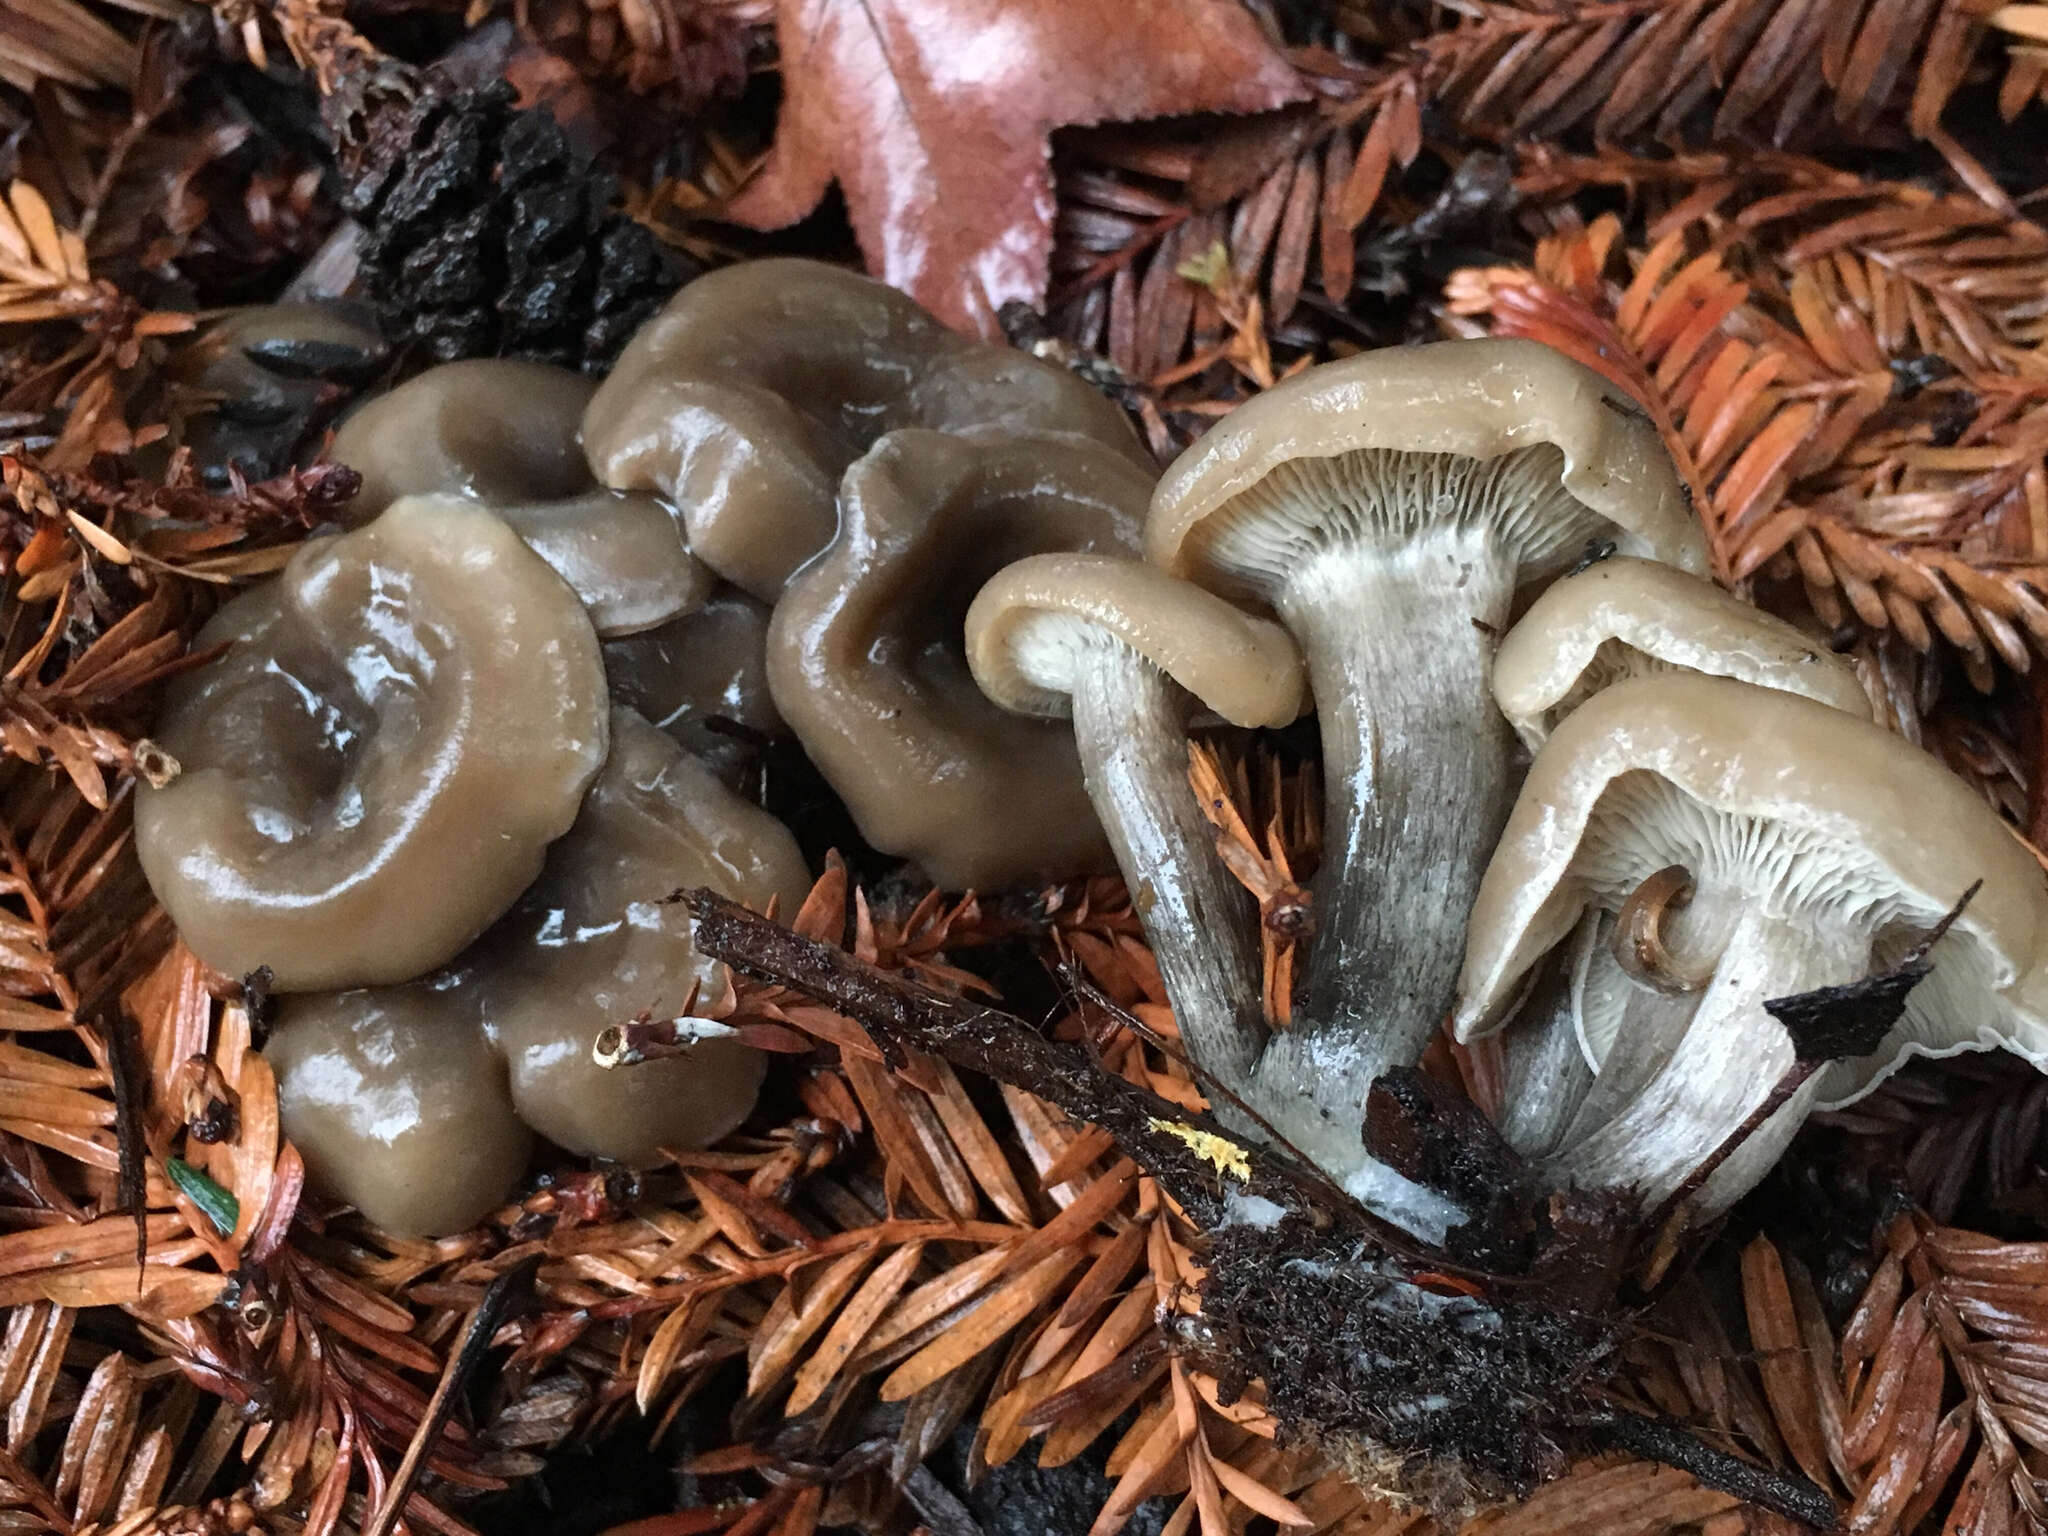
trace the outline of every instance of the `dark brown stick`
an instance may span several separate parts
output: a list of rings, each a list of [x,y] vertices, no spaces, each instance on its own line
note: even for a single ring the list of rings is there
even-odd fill
[[[1685,1426],[1668,1420],[1619,1411],[1596,1426],[1596,1434],[1612,1447],[1691,1474],[1700,1483],[1819,1531],[1835,1530],[1840,1513],[1830,1494],[1804,1476],[1761,1467],[1705,1444]]]

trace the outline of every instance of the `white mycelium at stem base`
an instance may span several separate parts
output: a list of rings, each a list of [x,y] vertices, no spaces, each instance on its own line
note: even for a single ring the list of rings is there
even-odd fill
[[[2006,1046],[2039,1062],[2048,1051],[2048,1024],[2028,1000],[2027,981],[2048,957],[2048,890],[2040,870],[1980,798],[1927,754],[1873,724],[1804,698],[1727,679],[1672,673],[1629,680],[1599,693],[1558,726],[1534,761],[1474,903],[1457,1011],[1457,1034],[1467,1040],[1500,1025],[1529,971],[1591,912],[1620,912],[1644,883],[1682,866],[1693,890],[1689,903],[1665,922],[1666,963],[1692,992],[1659,992],[1654,970],[1629,985],[1650,1005],[1636,1009],[1626,995],[1605,1000],[1613,1035],[1595,1089],[1547,1170],[1562,1183],[1632,1190],[1646,1210],[1679,1192],[1788,1076],[1793,1045],[1764,1002],[1871,976],[1929,932],[1967,888],[1982,882],[1962,916],[1929,953],[1934,972],[1907,996],[1904,1017],[1873,1056],[1831,1065],[1811,1078],[1689,1198],[1696,1217],[1723,1210],[1764,1175],[1810,1108],[1849,1102],[1910,1056]],[[1631,1073],[1629,1093],[1601,1098],[1603,1081],[1619,1069]]]
[[[1474,342],[1374,353],[1312,371],[1243,407],[1171,468],[1155,497],[1147,535],[1149,556],[1175,573],[1271,604],[1302,645],[1319,711],[1326,790],[1323,862],[1314,884],[1317,919],[1293,1029],[1268,1042],[1247,1097],[1286,1106],[1275,1128],[1353,1193],[1399,1220],[1403,1185],[1365,1157],[1360,1138],[1370,1083],[1390,1067],[1414,1064],[1449,1009],[1467,914],[1507,804],[1514,742],[1492,699],[1490,663],[1519,586],[1558,574],[1596,539],[1697,567],[1704,553],[1654,429],[1592,373],[1534,343]]]

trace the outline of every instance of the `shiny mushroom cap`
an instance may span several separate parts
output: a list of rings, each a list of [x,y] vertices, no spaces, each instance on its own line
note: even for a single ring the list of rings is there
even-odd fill
[[[510,504],[492,507],[580,596],[598,633],[607,639],[645,633],[696,609],[718,585],[715,575],[684,548],[676,516],[655,497],[597,489],[556,500]]]
[[[769,639],[769,678],[780,711],[875,848],[917,861],[941,886],[987,888],[1029,878],[1062,878],[1106,863],[1107,849],[1090,808],[1072,735],[1063,725],[1011,715],[984,696],[969,671],[962,630],[971,598],[994,572],[1028,555],[1064,550],[1134,557],[1149,476],[1119,453],[1081,439],[955,434],[909,429],[883,437],[844,477],[837,533],[827,549],[797,574],[775,609]]]
[[[670,899],[676,892],[706,885],[759,909],[778,897],[784,914],[797,910],[811,882],[789,831],[767,813],[734,795],[655,727],[626,709],[612,715],[610,756],[571,831],[551,851],[542,878],[475,953],[487,1027],[508,1061],[513,1099],[527,1124],[571,1152],[642,1164],[665,1148],[699,1148],[732,1131],[750,1112],[766,1067],[761,1053],[722,1039],[702,1042],[687,1055],[609,1071],[592,1060],[597,1035],[644,1013],[658,1019],[680,1015],[696,986],[713,998],[723,989],[723,968],[694,949],[688,909]]]
[[[689,283],[634,339],[590,404],[582,429],[591,467],[606,486],[660,491],[684,511],[692,550],[722,576],[765,601],[773,601],[793,572],[833,537],[835,492],[841,473],[886,432],[909,427],[1076,434],[1141,463],[1143,453],[1119,411],[1102,395],[1066,371],[1011,349],[976,344],[954,334],[901,292],[847,270],[794,258],[739,263]]]
[[[1229,723],[1244,727],[1278,727],[1300,716],[1309,701],[1300,654],[1284,629],[1151,566],[1110,556],[1060,553],[1029,557],[1004,568],[983,587],[966,615],[968,663],[984,693],[1003,708],[1017,713],[1054,718],[1068,715],[1075,674],[1104,641],[1128,647]]]
[[[656,496],[615,492],[595,486],[577,435],[595,384],[574,372],[535,363],[500,359],[457,362],[430,369],[356,410],[335,434],[331,457],[361,473],[364,483],[350,510],[352,522],[368,521],[403,495],[450,494],[473,498],[510,523],[579,594],[601,636],[629,634],[657,626],[695,606],[709,594],[715,579],[688,551],[677,515]]]
[[[1627,677],[1666,669],[1716,675],[1797,694],[1868,719],[1871,706],[1851,666],[1792,626],[1704,580],[1670,566],[1617,555],[1559,579],[1539,595],[1502,641],[1494,660],[1494,696],[1501,710],[1529,746],[1538,747],[1560,719],[1594,693]]]
[[[421,984],[283,999],[264,1055],[277,1077],[282,1128],[301,1151],[314,1187],[357,1208],[380,1227],[400,1236],[436,1236],[467,1230],[510,1196],[526,1166],[533,1139],[512,1108],[504,1063],[485,1039],[472,999],[457,986]]]
[[[1704,572],[1706,548],[1657,431],[1638,406],[1596,373],[1541,344],[1523,339],[1478,339],[1374,351],[1309,370],[1238,407],[1171,465],[1156,490],[1146,531],[1148,557],[1162,568],[1226,592],[1270,597],[1307,554],[1338,542],[1402,540],[1437,525],[1488,525],[1517,558],[1523,580],[1557,573],[1594,538],[1614,539],[1625,552]]]
[[[1700,889],[1730,891],[1741,912],[1867,934],[1873,970],[1933,927],[1974,881],[1983,885],[1931,956],[1934,972],[1908,996],[1906,1016],[1879,1055],[1831,1067],[1821,1102],[1840,1103],[1869,1087],[1909,1056],[2006,1046],[2036,1061],[2048,1059],[2048,1025],[2017,1004],[2015,984],[2048,954],[2048,893],[2038,866],[1979,797],[1928,754],[1867,721],[1796,695],[1714,677],[1669,673],[1625,681],[1596,695],[1561,723],[1538,755],[1484,878],[1472,915],[1454,1022],[1460,1040],[1488,1033],[1506,1015],[1531,968],[1570,933],[1589,906],[1614,911],[1649,877],[1682,865]]]
[[[165,787],[138,789],[136,844],[151,885],[190,946],[215,969],[236,976],[268,964],[281,991],[333,989],[410,980],[445,962],[511,905],[539,871],[548,844],[567,830],[607,750],[604,678],[597,639],[576,596],[504,523],[462,498],[409,497],[362,530],[306,544],[275,582],[233,600],[199,634],[198,649],[227,644],[227,654],[172,684],[155,737],[182,769]]]
[[[578,438],[581,416],[597,386],[576,372],[537,363],[503,359],[479,359],[435,366],[357,408],[338,428],[330,457],[357,470],[364,480],[351,512],[355,521],[368,521],[401,497],[432,493],[462,494],[492,505],[575,496],[591,486]]]

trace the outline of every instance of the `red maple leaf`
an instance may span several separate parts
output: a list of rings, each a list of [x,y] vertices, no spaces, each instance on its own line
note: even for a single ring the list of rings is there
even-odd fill
[[[779,0],[777,25],[786,91],[774,146],[760,173],[730,202],[726,216],[755,228],[778,228],[806,216],[836,177],[871,272],[911,294],[957,329],[994,337],[998,307],[1009,300],[1039,301],[1046,289],[1054,205],[1047,138],[1055,127],[1210,111],[1261,112],[1302,96],[1302,84],[1238,0]]]

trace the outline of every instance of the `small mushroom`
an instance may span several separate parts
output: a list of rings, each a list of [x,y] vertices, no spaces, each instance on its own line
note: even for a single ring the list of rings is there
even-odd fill
[[[692,551],[730,582],[771,603],[794,571],[833,538],[835,491],[842,473],[885,433],[910,426],[952,431],[989,426],[1024,433],[1074,433],[1144,464],[1143,452],[1117,407],[1072,374],[1023,353],[959,338],[904,294],[854,272],[797,258],[739,263],[693,281],[638,333],[590,404],[583,428],[591,466],[604,484],[628,490],[658,490],[684,511]]]
[[[844,477],[837,532],[826,549],[793,578],[774,611],[769,638],[769,677],[776,705],[873,847],[917,862],[941,887],[986,888],[1029,878],[1063,878],[1106,863],[1107,850],[1089,803],[1072,731],[1063,723],[1013,716],[983,696],[968,668],[962,628],[971,598],[994,572],[1029,555],[1065,550],[1135,557],[1149,476],[1121,454],[1083,439],[905,430],[884,436]]]
[[[1912,1056],[2008,1046],[2039,1062],[2048,1052],[2048,1025],[2021,1001],[2022,980],[2048,953],[2048,894],[2039,868],[1979,797],[1929,756],[1873,724],[1802,697],[1723,678],[1671,673],[1625,681],[1596,695],[1563,722],[1540,751],[1483,880],[1473,911],[1455,1018],[1458,1037],[1470,1040],[1499,1021],[1527,972],[1592,909],[1618,913],[1644,882],[1682,865],[1693,887],[1688,905],[1666,919],[1663,940],[1677,962],[1709,978],[1668,1027],[1678,1031],[1662,1066],[1626,1105],[1553,1155],[1551,1172],[1580,1186],[1633,1188],[1648,1207],[1676,1195],[1788,1078],[1794,1046],[1764,1002],[1868,977],[1930,932],[1973,883],[1982,887],[1929,955],[1934,972],[1907,996],[1905,1016],[1875,1057],[1837,1064],[1809,1078],[1716,1170],[1693,1199],[1699,1215],[1724,1209],[1768,1170],[1814,1102],[1845,1102]]]
[[[1321,725],[1326,801],[1323,860],[1313,887],[1319,927],[1307,954],[1294,1028],[1270,1041],[1258,1067],[1257,1101],[1289,1104],[1275,1127],[1338,1180],[1375,1177],[1359,1143],[1367,1090],[1385,1069],[1415,1062],[1450,1004],[1466,914],[1509,798],[1513,741],[1491,698],[1491,660],[1519,589],[1562,572],[1596,537],[1652,558],[1703,569],[1706,549],[1654,425],[1599,375],[1532,341],[1488,339],[1373,352],[1312,369],[1242,405],[1170,467],[1154,495],[1146,542],[1153,563],[1227,595],[1269,602],[1302,645]]]
[[[681,1014],[696,988],[715,998],[723,988],[724,968],[694,949],[689,911],[672,897],[702,884],[759,909],[778,897],[783,913],[794,913],[811,884],[801,856],[782,823],[730,791],[653,725],[623,708],[612,713],[610,756],[572,830],[550,851],[546,871],[516,909],[478,947],[474,959],[487,1027],[509,1064],[512,1098],[526,1124],[572,1152],[641,1164],[665,1149],[702,1147],[733,1130],[751,1110],[766,1067],[760,1052],[724,1039],[702,1041],[685,1055],[607,1071],[593,1060],[592,1045],[604,1030],[644,1014],[661,1020]]]
[[[364,479],[352,511],[356,521],[369,521],[401,497],[430,493],[462,494],[492,505],[572,497],[593,483],[578,440],[579,422],[596,386],[577,373],[539,363],[482,358],[435,366],[357,408],[337,430],[331,457],[357,470]]]
[[[1501,642],[1494,662],[1494,697],[1501,711],[1533,751],[1560,719],[1598,690],[1628,677],[1666,669],[1717,675],[1798,694],[1869,719],[1872,709],[1851,665],[1788,624],[1687,571],[1650,561],[1615,555],[1557,580],[1538,596]]]
[[[350,520],[369,521],[402,496],[433,493],[470,496],[509,523],[579,593],[601,636],[645,631],[685,612],[708,596],[715,578],[687,551],[678,515],[654,495],[620,493],[595,486],[577,439],[581,418],[595,386],[578,374],[540,364],[509,360],[473,360],[434,367],[359,408],[338,430],[330,456],[364,476]]]
[[[1094,554],[1051,554],[1027,558],[1003,569],[981,589],[966,617],[966,646],[974,676],[990,699],[1013,713],[1072,721],[1086,787],[1146,926],[1181,1034],[1201,1060],[1241,1078],[1248,1074],[1263,1040],[1257,919],[1247,893],[1216,856],[1213,833],[1189,782],[1186,721],[1199,706],[1242,728],[1285,726],[1308,704],[1300,654],[1285,631],[1153,566]]]
[[[766,648],[770,609],[737,589],[725,587],[690,612],[656,629],[606,643],[603,649],[612,696],[669,734],[687,751],[723,772],[754,756],[748,746],[788,735],[773,702],[766,674]]]
[[[607,750],[604,679],[598,641],[575,594],[498,519],[461,498],[408,497],[363,529],[306,544],[275,581],[231,601],[198,635],[198,650],[226,644],[226,654],[172,684],[154,738],[182,767],[164,787],[138,788],[136,845],[152,887],[190,946],[215,969],[237,976],[269,965],[280,991],[324,990],[409,980],[445,962],[508,908],[539,871],[547,845],[567,829]]]
[[[485,1039],[472,998],[453,978],[437,982],[283,999],[264,1055],[277,1077],[281,1125],[303,1155],[313,1186],[356,1208],[383,1229],[401,1236],[436,1236],[467,1230],[509,1197],[526,1167],[534,1138],[513,1110],[504,1063]]]

